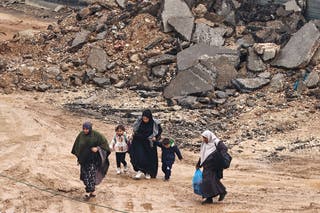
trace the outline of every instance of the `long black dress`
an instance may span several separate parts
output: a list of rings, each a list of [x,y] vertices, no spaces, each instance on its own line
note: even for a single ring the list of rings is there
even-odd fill
[[[203,170],[203,178],[201,186],[202,194],[203,198],[211,198],[226,193],[226,189],[224,185],[220,181],[223,177],[223,169],[221,169],[220,164],[220,159],[217,155],[217,151],[214,151],[214,152],[210,154],[202,164]],[[218,149],[222,152],[226,152],[227,148],[223,143],[219,143],[218,145]],[[198,165],[200,168],[200,161],[199,159]]]
[[[141,122],[137,130],[134,134],[130,148],[129,153],[130,151],[130,156],[132,165],[135,171],[141,171],[146,174],[146,173],[150,174],[151,178],[156,178],[158,169],[158,160],[157,149],[156,145],[151,146],[149,138],[153,133],[154,129],[154,125],[157,125],[158,134],[154,137],[159,138],[162,132],[162,128],[161,128],[160,124],[156,124],[154,120],[150,119],[148,123]]]

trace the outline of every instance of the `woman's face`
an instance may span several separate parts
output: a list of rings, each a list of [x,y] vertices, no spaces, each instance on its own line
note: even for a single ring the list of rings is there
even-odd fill
[[[124,133],[124,131],[122,129],[118,129],[117,131],[116,129],[116,133],[118,136],[122,136]]]
[[[144,123],[148,123],[150,119],[148,117],[144,116],[142,116],[142,120]]]
[[[202,135],[202,139],[204,143],[208,143],[208,138],[207,138],[203,136]]]
[[[85,133],[86,135],[90,133],[89,132],[90,130],[86,128],[83,128],[84,135]]]

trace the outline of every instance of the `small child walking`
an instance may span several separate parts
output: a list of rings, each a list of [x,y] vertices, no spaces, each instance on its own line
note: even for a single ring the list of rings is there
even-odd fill
[[[115,128],[115,132],[116,132],[111,142],[110,146],[111,150],[114,150],[116,155],[116,160],[117,168],[116,173],[119,174],[121,173],[121,163],[123,164],[124,168],[124,172],[126,172],[128,171],[127,162],[125,161],[125,157],[126,153],[128,150],[128,141],[125,128],[123,125],[119,125]]]
[[[178,156],[179,160],[182,160],[183,158],[180,151],[176,145],[174,144],[174,140],[172,139],[164,138],[161,143],[157,141],[158,142],[155,142],[156,145],[161,148],[162,152],[161,158],[162,162],[162,170],[164,173],[165,174],[164,181],[168,181],[170,179],[172,166],[174,164],[175,160],[175,154]]]

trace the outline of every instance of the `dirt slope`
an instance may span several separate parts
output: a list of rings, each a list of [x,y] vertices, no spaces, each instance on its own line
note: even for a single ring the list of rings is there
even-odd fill
[[[61,95],[54,94],[25,93],[21,94],[0,95],[0,174],[5,176],[0,176],[0,212],[113,212],[109,207],[118,210],[130,212],[272,212],[320,212],[320,171],[318,166],[320,162],[319,152],[308,151],[283,154],[281,161],[271,163],[267,160],[262,160],[260,153],[238,153],[233,149],[234,162],[231,168],[225,172],[224,182],[228,188],[229,193],[224,202],[202,207],[200,198],[192,193],[191,180],[197,158],[196,154],[185,151],[183,153],[185,160],[174,165],[172,180],[168,182],[162,182],[163,173],[159,171],[158,179],[134,181],[129,176],[133,174],[117,176],[115,172],[115,155],[111,155],[111,167],[107,176],[98,188],[98,197],[91,202],[102,206],[95,206],[78,202],[85,191],[79,179],[79,171],[74,157],[69,152],[82,122],[89,119],[80,115],[73,115],[61,109],[57,101]],[[94,122],[94,127],[106,135],[109,141],[112,137],[114,126],[90,118]],[[312,132],[319,138],[319,117],[312,121],[313,130],[307,124],[300,134]],[[5,177],[14,178],[50,191],[51,193],[34,188]],[[56,192],[60,195],[51,194]]]

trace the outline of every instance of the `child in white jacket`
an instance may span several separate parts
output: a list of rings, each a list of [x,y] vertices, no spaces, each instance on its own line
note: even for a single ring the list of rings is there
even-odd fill
[[[111,142],[110,146],[111,150],[115,151],[116,155],[117,173],[118,174],[122,173],[121,172],[121,163],[123,164],[124,168],[124,172],[126,172],[128,171],[127,162],[125,161],[125,157],[126,153],[128,150],[128,140],[126,135],[125,128],[123,125],[118,125],[115,129],[116,134],[114,136]]]

